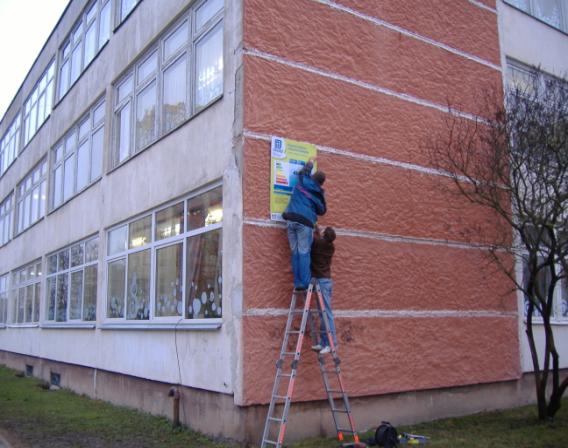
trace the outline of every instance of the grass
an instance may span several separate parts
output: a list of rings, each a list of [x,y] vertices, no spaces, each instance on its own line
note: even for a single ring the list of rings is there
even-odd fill
[[[35,447],[142,448],[182,448],[227,448],[229,444],[209,439],[202,435],[184,428],[173,429],[169,420],[128,409],[118,407],[64,390],[50,391],[41,387],[42,383],[39,379],[17,376],[15,371],[0,367],[0,429],[19,440],[25,446]],[[430,436],[429,448],[483,448],[492,447],[507,448],[568,448],[568,399],[564,399],[563,405],[554,422],[538,422],[535,405],[504,411],[482,413],[466,417],[440,420],[434,422],[397,428],[402,431]],[[294,448],[325,448],[338,446],[336,439],[308,439],[290,446]],[[360,437],[364,442],[374,434],[370,432]],[[385,417],[377,416],[377,424]]]

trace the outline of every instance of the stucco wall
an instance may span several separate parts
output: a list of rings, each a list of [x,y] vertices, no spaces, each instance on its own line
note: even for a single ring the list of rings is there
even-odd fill
[[[107,44],[52,112],[50,117],[0,182],[0,196],[4,197],[41,157],[45,156],[76,120],[83,115],[97,98],[104,94],[106,100],[105,149],[105,174],[102,179],[14,239],[0,250],[0,273],[5,273],[76,241],[96,233],[100,235],[97,310],[97,329],[8,328],[0,330],[0,349],[47,359],[117,372],[158,381],[175,383],[230,394],[234,393],[239,361],[239,313],[241,298],[241,258],[242,248],[240,236],[242,202],[239,145],[234,143],[234,123],[240,119],[235,97],[241,92],[236,78],[240,57],[236,50],[240,44],[242,31],[241,6],[239,1],[226,2],[224,17],[224,90],[222,98],[178,129],[161,139],[117,169],[108,172],[111,143],[111,125],[114,94],[112,84],[150,44],[194,2],[185,0],[145,0],[139,4],[130,17],[115,30]],[[220,329],[206,332],[191,330],[112,330],[99,328],[105,317],[105,229],[188,193],[209,183],[220,180],[223,184],[224,215],[223,224],[223,321]],[[73,1],[48,41],[6,117],[19,109],[48,61],[54,56],[87,1]],[[42,297],[42,321],[46,303]]]
[[[491,270],[484,270],[483,252],[468,244],[467,230],[472,224],[486,226],[490,217],[458,197],[442,194],[438,184],[447,182],[429,169],[424,144],[442,124],[447,99],[466,112],[475,112],[475,96],[487,86],[501,86],[500,58],[495,2],[394,1],[374,2],[352,0],[326,1],[293,0],[285,3],[274,0],[245,0],[244,5],[244,293],[243,314],[244,376],[243,393],[244,403],[268,403],[275,370],[272,360],[277,361],[292,284],[285,228],[269,221],[269,152],[271,135],[317,144],[319,168],[325,170],[328,212],[319,224],[335,226],[338,233],[333,269],[334,297],[343,373],[350,395],[359,396],[501,381],[520,377],[515,295],[506,294],[505,279]],[[295,396],[298,401],[324,397],[315,359],[308,351],[301,365]]]

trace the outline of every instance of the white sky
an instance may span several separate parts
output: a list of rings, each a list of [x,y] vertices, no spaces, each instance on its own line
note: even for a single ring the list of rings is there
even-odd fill
[[[0,52],[2,63],[2,68],[0,72],[0,117],[3,117],[5,112],[23,81],[40,51],[64,10],[69,0],[0,0]]]

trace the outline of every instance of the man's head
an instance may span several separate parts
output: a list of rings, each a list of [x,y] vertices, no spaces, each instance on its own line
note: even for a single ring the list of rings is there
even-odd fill
[[[321,186],[324,184],[326,177],[324,172],[318,170],[313,174],[312,178]]]
[[[336,234],[335,230],[331,227],[326,227],[323,233],[323,239],[330,243],[334,241],[336,238]]]

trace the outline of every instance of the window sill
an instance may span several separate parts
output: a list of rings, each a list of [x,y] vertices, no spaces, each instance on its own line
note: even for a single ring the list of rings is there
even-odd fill
[[[95,329],[96,325],[94,322],[82,322],[66,323],[62,322],[60,323],[42,323],[40,328],[51,329]]]
[[[103,330],[185,330],[218,330],[222,325],[222,319],[201,319],[194,322],[187,321],[176,323],[175,322],[169,323],[152,323],[146,322],[142,323],[110,322],[103,323],[97,327]]]
[[[39,323],[29,323],[25,324],[10,324],[6,325],[6,328],[39,328]]]

